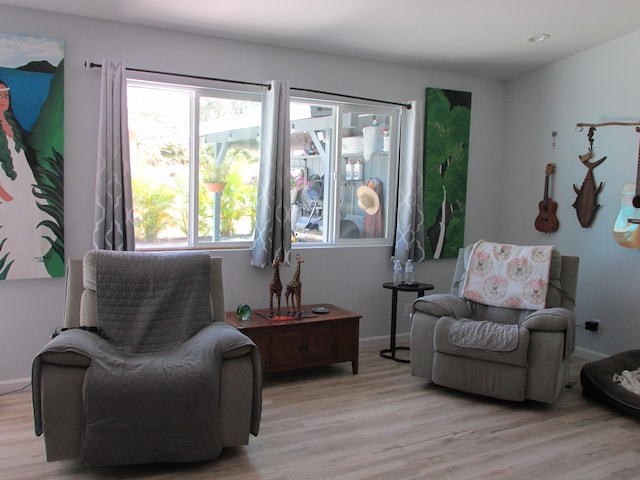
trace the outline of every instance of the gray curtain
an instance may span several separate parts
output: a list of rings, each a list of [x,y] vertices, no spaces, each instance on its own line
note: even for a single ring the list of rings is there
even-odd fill
[[[123,63],[102,59],[100,108],[95,196],[93,249],[120,250],[134,250],[135,248],[128,131],[126,85],[126,71]]]
[[[286,265],[290,263],[291,238],[290,201],[290,116],[289,112],[290,94],[290,86],[288,81],[272,81],[270,88],[265,94],[263,102],[262,127],[262,139],[256,219],[251,265],[263,268],[271,263],[276,256],[283,258]]]
[[[398,201],[396,234],[394,256],[403,263],[409,258],[416,262],[423,261],[425,257],[424,244],[425,237],[424,226],[423,199],[423,155],[424,133],[424,110],[422,102],[412,101],[410,109],[405,109],[402,115],[400,138],[400,161],[398,191]]]

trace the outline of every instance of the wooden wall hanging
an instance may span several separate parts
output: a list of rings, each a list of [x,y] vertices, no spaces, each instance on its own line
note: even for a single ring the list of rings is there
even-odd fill
[[[579,190],[574,184],[573,186],[574,190],[577,195],[576,201],[571,205],[576,209],[576,213],[580,224],[583,228],[589,227],[592,222],[596,212],[600,206],[597,202],[597,197],[603,187],[602,181],[596,188],[593,171],[597,166],[604,162],[606,156],[594,162],[589,161],[593,155],[593,138],[596,128],[591,126],[588,132],[589,149],[587,153],[579,156],[580,161],[587,167],[587,173]]]

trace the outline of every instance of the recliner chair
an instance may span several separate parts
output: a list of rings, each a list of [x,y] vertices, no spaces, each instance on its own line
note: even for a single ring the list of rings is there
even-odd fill
[[[34,416],[37,435],[44,434],[47,461],[79,458],[90,465],[108,465],[165,461],[199,461],[215,457],[221,447],[247,445],[250,433],[257,435],[260,423],[262,375],[260,354],[253,342],[225,322],[221,259],[198,253],[199,277],[192,282],[193,263],[185,263],[195,254],[146,254],[131,252],[91,251],[82,260],[70,259],[67,266],[64,330],[43,348],[34,360],[32,377]],[[100,408],[109,410],[110,417],[93,419],[93,438],[100,437],[105,430],[108,447],[102,451],[86,447],[88,381],[91,371],[101,365],[107,365],[100,370],[103,375],[117,372],[110,384],[123,393],[118,400],[123,416],[106,405],[114,395],[110,386],[93,395]],[[109,303],[118,323],[124,317],[122,331],[102,332],[99,291],[103,255],[120,257],[112,270],[113,280],[120,289]],[[139,305],[141,314],[149,317],[144,330],[137,330],[138,322],[127,316],[131,309],[124,307],[130,300]],[[143,453],[135,453],[144,442],[126,436],[127,428],[137,423],[147,431],[141,437],[150,444]],[[200,319],[186,332],[182,329],[183,305],[190,316]],[[155,377],[134,372],[154,371],[154,365],[163,362],[166,356],[169,360]],[[118,375],[133,371],[126,386],[120,390]],[[167,302],[156,304],[157,296],[168,289],[173,296]],[[193,431],[173,432],[174,423],[179,431],[184,424],[194,425]],[[136,290],[141,283],[147,285],[147,294],[136,300],[142,290]],[[147,411],[145,404],[150,401],[159,411]],[[112,355],[105,362],[98,351],[105,351]],[[163,329],[159,334],[154,324],[163,322]],[[178,287],[171,291],[165,282]],[[137,362],[127,371],[129,361]],[[164,258],[175,262],[163,265]],[[160,398],[155,404],[150,396]],[[134,336],[140,341],[131,344]],[[114,441],[120,434],[124,438]]]
[[[557,249],[552,250],[549,272],[549,286],[543,308],[535,310],[482,304],[464,297],[463,289],[474,243],[460,250],[450,293],[426,295],[413,302],[410,346],[411,374],[430,379],[435,384],[462,391],[513,401],[532,400],[551,404],[555,402],[568,377],[568,361],[574,349],[575,333],[575,320],[574,313],[579,257],[561,256]],[[512,337],[507,338],[508,329]]]

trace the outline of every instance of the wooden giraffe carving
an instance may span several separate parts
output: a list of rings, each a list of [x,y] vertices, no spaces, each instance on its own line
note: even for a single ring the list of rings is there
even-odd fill
[[[272,266],[274,269],[273,279],[269,285],[270,291],[270,315],[274,315],[274,310],[273,305],[274,295],[277,299],[277,314],[280,315],[281,303],[281,297],[283,285],[280,279],[279,268],[282,261],[281,257],[275,257],[272,263]]]
[[[301,265],[304,261],[300,254],[296,254],[297,268],[291,280],[287,285],[285,292],[285,299],[288,312],[292,311],[302,316],[301,299],[301,284],[300,277]],[[289,310],[289,298],[291,295],[291,306],[292,310]],[[296,307],[296,301],[297,303],[297,310]]]

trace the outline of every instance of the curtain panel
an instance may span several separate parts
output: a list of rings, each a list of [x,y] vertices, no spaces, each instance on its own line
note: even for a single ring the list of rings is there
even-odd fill
[[[398,200],[394,257],[404,263],[409,257],[415,262],[421,262],[425,259],[424,241],[425,237],[423,205],[423,146],[424,110],[422,102],[410,101],[411,108],[404,110],[402,115],[400,137],[400,159],[398,189]]]
[[[264,97],[262,119],[262,142],[259,177],[257,208],[251,265],[262,268],[271,264],[275,257],[280,257],[286,265],[290,264],[291,237],[290,200],[290,115],[289,111],[290,93],[290,85],[288,81],[273,81]]]
[[[129,149],[126,85],[126,71],[124,63],[103,59],[102,63],[99,123],[94,216],[93,249],[120,250],[135,250],[135,242]]]

